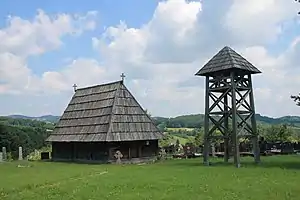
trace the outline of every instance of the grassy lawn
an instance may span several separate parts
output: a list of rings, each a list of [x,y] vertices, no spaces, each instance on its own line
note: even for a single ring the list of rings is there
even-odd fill
[[[198,199],[247,200],[263,200],[267,199],[278,200],[282,200],[286,199],[291,200],[300,198],[300,156],[275,156],[271,157],[262,157],[263,163],[257,166],[252,163],[252,159],[248,158],[243,158],[243,168],[237,169],[232,165],[225,164],[216,159],[212,160],[214,165],[209,167],[202,166],[201,159],[179,160],[172,160],[154,164],[142,165],[127,165],[123,166],[111,165],[92,165],[36,162],[30,163],[31,167],[25,168],[17,168],[18,162],[0,164],[0,200],[20,200],[24,199],[33,200],[51,199],[66,200],[71,199],[75,200],[79,199],[86,200],[90,199],[101,200],[107,199],[111,200],[116,199],[128,200],[155,199],[189,199],[194,200]]]
[[[189,136],[189,138],[185,138],[173,135],[172,134],[173,139],[170,141],[174,144],[175,144],[177,140],[178,139],[181,145],[182,144],[183,145],[190,141],[191,141],[195,138],[193,136]]]

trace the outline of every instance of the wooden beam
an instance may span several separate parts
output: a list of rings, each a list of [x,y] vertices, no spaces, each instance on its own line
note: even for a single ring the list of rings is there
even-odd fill
[[[225,135],[227,137],[228,137],[232,134],[229,131],[229,119],[228,114],[229,116],[228,105],[228,95],[225,95],[224,98],[224,115],[225,121],[224,119]],[[229,161],[229,155],[230,157],[229,150],[229,138],[224,138],[224,161],[227,162]]]
[[[238,168],[240,167],[240,163],[239,146],[239,142],[237,136],[237,122],[236,115],[237,117],[236,100],[236,89],[235,76],[234,72],[231,72],[231,79],[232,89],[231,87],[232,93],[232,135],[232,139],[234,150],[233,155],[234,153],[234,162],[236,167]]]
[[[213,132],[218,129],[223,135],[225,135],[224,130],[225,132],[225,127],[221,124],[223,123],[225,119],[223,115],[218,121],[213,118],[214,117],[209,116],[209,118],[213,123],[214,124],[213,128],[209,130],[209,135],[212,135]]]
[[[216,102],[215,100],[213,104],[211,107],[208,107],[208,112],[211,112],[214,108],[215,106],[219,104],[222,100],[222,99],[230,90],[230,88],[225,91],[227,92],[224,92],[217,100],[216,98]],[[209,90],[208,92],[208,101],[209,99]]]
[[[223,111],[223,109],[219,103],[223,103],[224,102],[220,101],[216,104],[214,104],[214,105],[210,107],[210,112],[209,110],[210,114],[212,110],[217,106],[221,111],[222,113]],[[218,100],[218,97],[213,94],[214,93],[209,93],[211,99],[215,102],[219,101]]]
[[[242,106],[248,110],[251,110],[250,105],[248,103],[246,98],[247,98],[251,90],[248,89],[245,94],[242,95],[239,90],[236,90],[236,92],[240,97],[240,98],[237,102],[237,111],[241,105]]]
[[[210,88],[208,89],[212,92],[220,93],[223,93],[229,89],[231,87],[225,86],[223,87]]]
[[[218,101],[219,99],[218,106],[219,104],[219,109],[222,111],[224,111],[222,107],[220,107],[219,103],[222,103],[224,107],[225,106],[230,110],[231,108],[227,105],[229,104],[225,104],[222,99],[223,97],[223,96],[218,97],[212,92],[208,93],[210,94],[210,96],[214,102]],[[230,89],[226,91],[228,92],[226,94],[225,92],[224,98],[229,93]],[[212,110],[211,108],[210,110]]]
[[[253,130],[252,125],[250,126],[247,121],[252,115],[252,113],[244,118],[238,113],[236,113],[236,117],[237,115],[241,120],[240,124],[239,122],[237,126],[237,127],[241,127],[242,126],[250,132],[248,133],[253,133]]]
[[[205,165],[209,165],[209,137],[208,139],[209,133],[209,78],[210,77],[206,76],[206,84],[205,101],[205,111],[204,128],[204,141],[203,158],[203,162]]]
[[[140,143],[138,145],[138,158],[142,158],[142,147]]]
[[[230,109],[229,111],[228,107],[227,110],[222,112],[223,111],[214,111],[209,113],[210,115],[214,115],[221,116],[225,113],[226,113],[230,114],[231,112],[231,110],[230,112],[231,108]],[[252,113],[252,112],[244,110],[237,110],[237,113],[241,115],[246,115],[247,113],[247,115]]]
[[[131,150],[129,146],[128,153],[128,158],[131,159]]]
[[[250,104],[253,114],[252,112],[251,123],[253,132],[253,136],[254,136],[252,140],[253,141],[254,153],[254,159],[256,163],[260,163],[260,151],[258,138],[257,126],[255,116],[255,110],[254,99],[253,88],[250,93]],[[252,79],[250,73],[248,76],[249,81],[249,85],[252,89]]]

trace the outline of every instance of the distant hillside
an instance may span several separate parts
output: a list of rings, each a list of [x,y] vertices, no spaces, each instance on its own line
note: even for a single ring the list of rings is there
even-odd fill
[[[190,128],[195,128],[202,127],[204,123],[204,114],[198,114],[196,115],[186,115],[178,116],[173,118],[153,117],[153,119],[156,125],[164,123],[166,127],[173,128],[179,128],[183,127]],[[300,127],[300,117],[298,116],[286,116],[278,118],[273,118],[265,116],[259,115],[261,114],[256,114],[256,118],[258,123],[265,124],[287,124],[291,126],[296,126]]]
[[[36,117],[27,116],[23,115],[10,115],[6,117],[8,117],[18,119],[28,119],[41,121],[55,123],[59,120],[60,116],[47,115]]]
[[[191,115],[183,115],[175,117],[170,118],[160,117],[152,117],[156,125],[163,124],[167,127],[172,128],[179,128],[183,127],[188,128],[195,128],[202,127],[204,123],[204,114],[193,114]],[[287,124],[291,126],[295,126],[300,127],[300,117],[298,116],[285,116],[277,118],[273,118],[256,114],[256,118],[258,122],[258,123],[267,124]],[[11,115],[7,117],[21,119],[28,119],[41,121],[54,123],[58,122],[60,116],[46,115],[37,117],[33,117],[21,115]]]
[[[293,126],[300,126],[300,117],[298,116],[285,116],[277,118],[273,118],[265,116],[263,116],[259,114],[257,114],[256,117],[257,121],[262,123],[273,124],[282,124],[284,123]]]

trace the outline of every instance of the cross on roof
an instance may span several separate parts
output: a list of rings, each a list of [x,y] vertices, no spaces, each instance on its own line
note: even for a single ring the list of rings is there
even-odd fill
[[[120,76],[122,81],[124,81],[124,78],[126,77],[123,72]]]
[[[77,85],[75,83],[72,87],[74,88],[74,92],[76,92],[77,88]]]

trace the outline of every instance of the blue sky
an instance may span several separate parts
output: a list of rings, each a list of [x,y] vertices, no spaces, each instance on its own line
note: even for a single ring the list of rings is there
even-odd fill
[[[100,15],[99,16],[102,25],[118,24],[120,20],[125,20],[131,26],[139,26],[143,23],[151,18],[158,1],[154,0],[138,1],[140,0],[132,0],[120,1],[116,3],[115,1],[105,0],[100,1],[92,0],[87,0],[83,2],[77,3],[73,1],[69,0],[62,1],[54,0],[50,2],[34,0],[27,1],[15,0],[2,0],[1,3],[0,12],[3,17],[10,15],[14,15],[19,16],[23,18],[31,18],[34,16],[37,9],[44,9],[47,13],[52,14],[60,13],[64,12],[69,13],[83,13],[87,11],[94,10],[99,11]]]
[[[144,1],[134,0],[121,1],[117,3],[115,1],[105,0],[98,1],[94,0],[87,0],[81,3],[75,3],[71,0],[61,1],[56,0],[52,1],[41,1],[33,0],[29,1],[11,0],[5,0],[1,2],[0,9],[1,19],[5,19],[9,15],[18,16],[27,19],[32,19],[36,14],[38,9],[44,10],[47,14],[68,13],[84,13],[87,11],[95,10],[99,13],[97,19],[98,27],[92,32],[87,32],[78,38],[63,38],[64,46],[61,48],[53,52],[49,52],[38,57],[30,57],[28,62],[33,70],[38,74],[42,74],[47,69],[55,70],[63,65],[64,58],[92,57],[95,58],[100,57],[99,53],[94,52],[91,47],[91,38],[96,36],[103,32],[103,28],[112,25],[116,25],[122,20],[126,22],[128,26],[137,27],[141,26],[142,24],[151,19],[154,10],[158,2],[155,0],[148,0]],[[0,21],[0,27],[5,27],[5,20]]]
[[[88,0],[81,2],[69,1],[29,1],[3,0],[0,4],[0,88],[0,105],[5,105],[0,111],[0,115],[21,114],[34,116],[48,114],[60,115],[63,111],[72,95],[72,85],[75,83],[81,87],[117,80],[122,72],[126,73],[126,85],[136,97],[140,103],[154,115],[169,116],[204,112],[204,90],[203,79],[193,76],[206,61],[226,45],[230,46],[259,68],[264,74],[254,77],[254,86],[257,112],[268,116],[299,115],[299,111],[288,96],[299,92],[300,72],[298,55],[300,54],[300,30],[297,4],[293,1],[279,0],[270,1],[252,0],[232,0],[228,1],[208,0],[197,1],[175,0],[156,1],[152,0],[134,0],[118,1],[104,0],[100,1]]]

